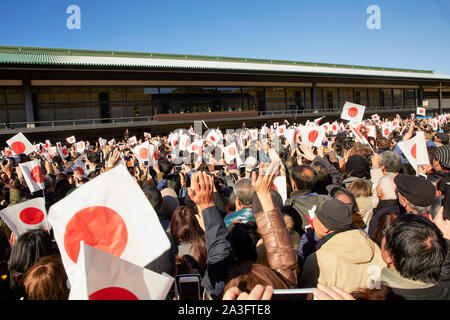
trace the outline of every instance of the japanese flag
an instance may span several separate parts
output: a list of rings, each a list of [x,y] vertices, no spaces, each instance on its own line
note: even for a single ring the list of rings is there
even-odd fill
[[[76,140],[75,136],[71,136],[71,137],[66,138],[66,140],[69,144],[73,144],[77,141]]]
[[[302,142],[307,144],[308,145],[318,147],[322,145],[322,142],[325,137],[325,133],[323,128],[319,127],[308,127],[304,132],[302,138]]]
[[[129,145],[133,145],[137,144],[137,140],[136,136],[134,136],[128,139],[128,143]]]
[[[52,158],[56,156],[57,154],[58,156],[58,152],[57,147],[53,146],[51,147],[50,147],[47,149],[49,154]]]
[[[371,119],[375,121],[379,121],[380,119],[379,115],[377,114],[375,114],[371,116]]]
[[[44,177],[42,171],[41,164],[41,160],[35,160],[19,164],[20,169],[31,193],[41,190],[45,190]]]
[[[392,130],[394,130],[400,126],[399,122],[398,120],[394,120],[393,122],[392,120],[391,126]]]
[[[20,132],[8,140],[6,141],[9,146],[14,154],[23,154],[27,155],[35,151],[35,150],[33,146],[25,136]]]
[[[219,143],[220,139],[220,137],[216,130],[213,129],[208,133],[207,138],[208,140],[212,142],[215,146]]]
[[[435,118],[431,121],[433,131],[437,131],[439,128],[439,120]]]
[[[366,138],[362,133],[359,127],[350,126],[350,128],[354,135],[355,135],[356,141],[362,143],[360,144],[365,144],[369,145],[369,143]]]
[[[149,149],[150,156],[149,163],[150,166],[153,166],[158,164],[158,152],[159,142],[154,142],[154,145],[150,144]]]
[[[417,107],[416,114],[421,116],[425,116],[426,114],[426,109],[421,107]]]
[[[382,133],[383,136],[387,138],[391,132],[392,130],[391,124],[389,123],[383,123],[381,127]]]
[[[354,123],[358,123],[362,122],[365,110],[365,106],[352,103],[348,102],[346,102],[343,107],[343,109],[341,115],[341,119],[346,120],[347,120]]]
[[[319,118],[318,118],[314,120],[314,123],[317,125],[319,125],[322,119],[326,117],[324,116]]]
[[[50,141],[49,140],[45,140],[45,144],[44,142],[43,146],[46,150],[47,149],[51,147],[52,145]]]
[[[275,129],[279,126],[279,122],[275,122],[274,124],[273,122],[273,128],[275,128]]]
[[[191,153],[195,153],[201,156],[203,147],[203,141],[201,140],[196,140],[190,144],[187,149],[188,152]]]
[[[418,165],[424,165],[429,164],[429,160],[425,137],[423,132],[417,131],[415,137],[406,141],[402,141],[397,144],[400,149],[413,168],[417,171]]]
[[[61,158],[65,159],[69,156],[69,152],[67,148],[65,146],[58,149],[59,156],[60,154]]]
[[[339,127],[339,126],[335,120],[331,126],[331,130],[334,135],[336,135],[338,133]]]
[[[144,138],[149,139],[151,138],[151,134],[146,132],[144,132]]]
[[[144,267],[170,248],[170,243],[155,211],[140,187],[129,173],[125,166],[120,164],[115,167],[81,186],[51,207],[49,211],[48,220],[53,228],[55,237],[70,283],[74,283],[74,278],[81,240],[91,246],[142,267]]]
[[[286,126],[284,125],[280,125],[282,126],[279,126],[275,129],[277,129],[276,134],[277,132],[277,136],[281,136],[285,135],[286,130]]]
[[[135,147],[132,151],[140,162],[142,163],[145,161],[149,161],[150,153],[149,147],[150,145],[148,141],[145,142]]]
[[[9,157],[12,156],[12,150],[10,148],[6,147],[4,151],[4,154]]]
[[[411,115],[411,119],[414,120],[415,119],[415,115],[413,112]]]
[[[397,120],[401,120],[401,118],[399,114],[396,114],[395,120],[396,119]]]
[[[283,200],[283,204],[287,199],[287,195],[286,180],[286,176],[277,176],[274,181],[274,183],[273,187],[281,196]]]
[[[176,148],[179,147],[179,135],[177,134],[170,134],[169,137],[169,141],[171,145],[172,148]]]
[[[253,129],[251,130],[250,131],[250,136],[252,140],[258,140],[258,130],[254,129]]]
[[[78,281],[75,282],[70,291],[69,300],[164,300],[169,292],[174,280],[175,279],[165,273],[161,275],[157,273],[90,246],[81,241],[78,261],[76,266],[77,270],[76,274]]]
[[[115,139],[112,139],[108,141],[108,145],[111,146],[113,146],[115,143]]]
[[[73,172],[78,171],[85,179],[89,177],[88,176],[90,172],[91,171],[87,170],[86,165],[82,161],[77,159],[74,163],[71,168],[72,168]]]
[[[294,129],[286,129],[285,136],[290,145],[291,149],[291,150],[295,150],[296,144],[296,140],[295,142],[296,136],[296,130]]]
[[[44,198],[40,197],[38,198],[34,198],[8,207],[0,211],[0,216],[5,222],[14,234],[18,237],[27,231],[39,229],[40,230],[49,230],[51,227],[47,220],[47,211],[46,213]]]
[[[39,152],[40,150],[41,144],[39,143],[37,144],[35,144],[33,145],[35,152]]]
[[[81,153],[83,153],[84,152],[86,148],[85,143],[84,141],[79,141],[81,142],[77,142],[75,146],[76,150],[76,152]]]
[[[191,139],[189,135],[182,133],[180,133],[179,140],[179,150],[186,150],[190,144],[191,143]]]
[[[62,148],[62,146],[61,142],[57,142],[56,145],[56,147],[59,148],[57,149]]]
[[[233,161],[238,155],[237,147],[235,142],[232,143],[224,148],[224,154],[225,162],[228,164],[233,162]]]
[[[367,136],[371,137],[376,138],[376,130],[375,126],[371,125],[367,125],[369,126],[366,126],[366,132]]]
[[[324,129],[326,133],[330,131],[331,131],[331,127],[329,123],[330,122],[327,122],[321,125]]]

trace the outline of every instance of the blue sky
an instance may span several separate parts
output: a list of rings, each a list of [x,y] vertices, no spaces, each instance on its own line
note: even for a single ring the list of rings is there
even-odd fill
[[[0,45],[28,46],[175,53],[279,59],[434,70],[438,73],[450,74],[450,0],[411,0],[405,1],[351,0],[239,0],[218,1],[210,0],[167,0],[163,1],[143,0],[120,1],[116,0],[14,0],[2,0],[0,4]],[[74,3],[81,8],[81,30],[69,30],[66,26],[67,15],[66,8]],[[369,30],[365,24],[369,16],[365,11],[369,5],[378,5],[381,10],[381,30]]]

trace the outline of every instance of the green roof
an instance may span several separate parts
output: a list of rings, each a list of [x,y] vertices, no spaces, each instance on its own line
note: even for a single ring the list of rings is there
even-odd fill
[[[414,73],[433,74],[434,72],[430,70],[421,70],[381,67],[338,64],[326,63],[317,63],[286,60],[243,58],[215,56],[193,55],[173,54],[142,52],[109,51],[105,50],[93,50],[71,49],[33,47],[6,46],[0,46],[0,63],[11,64],[57,64],[80,65],[92,65],[97,66],[108,65],[107,61],[98,60],[92,61],[81,57],[112,58],[126,58],[155,59],[180,60],[191,61],[245,63],[249,63],[275,65],[283,65],[313,67],[317,67],[349,69],[398,72],[407,72]],[[143,64],[128,64],[125,60],[124,63],[114,64],[121,66],[146,66]]]

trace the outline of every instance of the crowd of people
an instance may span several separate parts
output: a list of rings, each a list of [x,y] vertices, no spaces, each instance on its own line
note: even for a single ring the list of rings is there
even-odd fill
[[[128,133],[105,144],[98,141],[86,141],[83,159],[86,172],[74,169],[74,162],[83,155],[72,145],[66,158],[56,155],[49,158],[45,147],[28,155],[22,161],[41,159],[45,190],[30,193],[18,163],[7,157],[1,162],[1,209],[44,195],[47,210],[54,204],[93,179],[118,165],[125,165],[154,209],[171,243],[171,248],[145,267],[151,271],[172,275],[197,274],[201,277],[201,299],[274,299],[278,289],[312,289],[310,294],[298,294],[297,299],[368,300],[411,299],[449,300],[450,294],[450,219],[446,211],[447,185],[450,180],[450,122],[437,115],[433,118],[397,119],[398,124],[386,137],[381,131],[382,125],[394,119],[368,120],[360,127],[365,139],[357,139],[346,122],[338,123],[338,131],[327,130],[320,144],[313,146],[297,135],[293,144],[285,136],[277,134],[276,126],[261,128],[247,128],[244,124],[238,133],[219,133],[221,143],[202,137],[200,152],[180,151],[175,135],[148,137],[131,142]],[[58,247],[50,230],[31,230],[17,237],[2,220],[0,233],[1,261],[0,298],[4,300],[68,300],[70,290]],[[398,146],[401,142],[413,139],[419,131],[425,135],[429,164],[413,166]],[[225,142],[234,142],[242,162],[235,157],[229,162],[223,154]],[[156,147],[147,162],[132,150],[145,143]],[[377,129],[374,136],[367,136],[366,125],[373,125]],[[284,193],[274,181],[283,176]],[[299,127],[286,121],[282,124],[288,129]],[[259,139],[253,139],[249,133],[257,129]],[[432,121],[439,118],[439,128],[433,128]],[[174,299],[175,294],[172,289],[166,300]],[[189,130],[191,138],[202,136]]]

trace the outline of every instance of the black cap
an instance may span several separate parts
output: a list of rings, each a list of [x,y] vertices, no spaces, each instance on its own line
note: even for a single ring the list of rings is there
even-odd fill
[[[436,138],[439,138],[444,145],[448,144],[449,140],[449,135],[447,133],[439,132],[435,134]]]
[[[394,183],[396,184],[398,192],[405,197],[408,201],[417,206],[426,207],[432,205],[436,195],[436,189],[434,185],[430,182],[421,177],[404,174],[398,174],[394,179]]]
[[[337,200],[333,198],[328,199],[318,209],[316,212],[316,216],[325,227],[329,230],[338,232],[342,232],[348,230],[352,227],[353,221],[352,217],[352,213],[348,206],[341,201]]]
[[[369,164],[367,160],[367,159],[360,155],[356,154],[349,157],[345,167],[347,172],[350,176],[355,177],[361,178],[365,177],[369,169]]]

